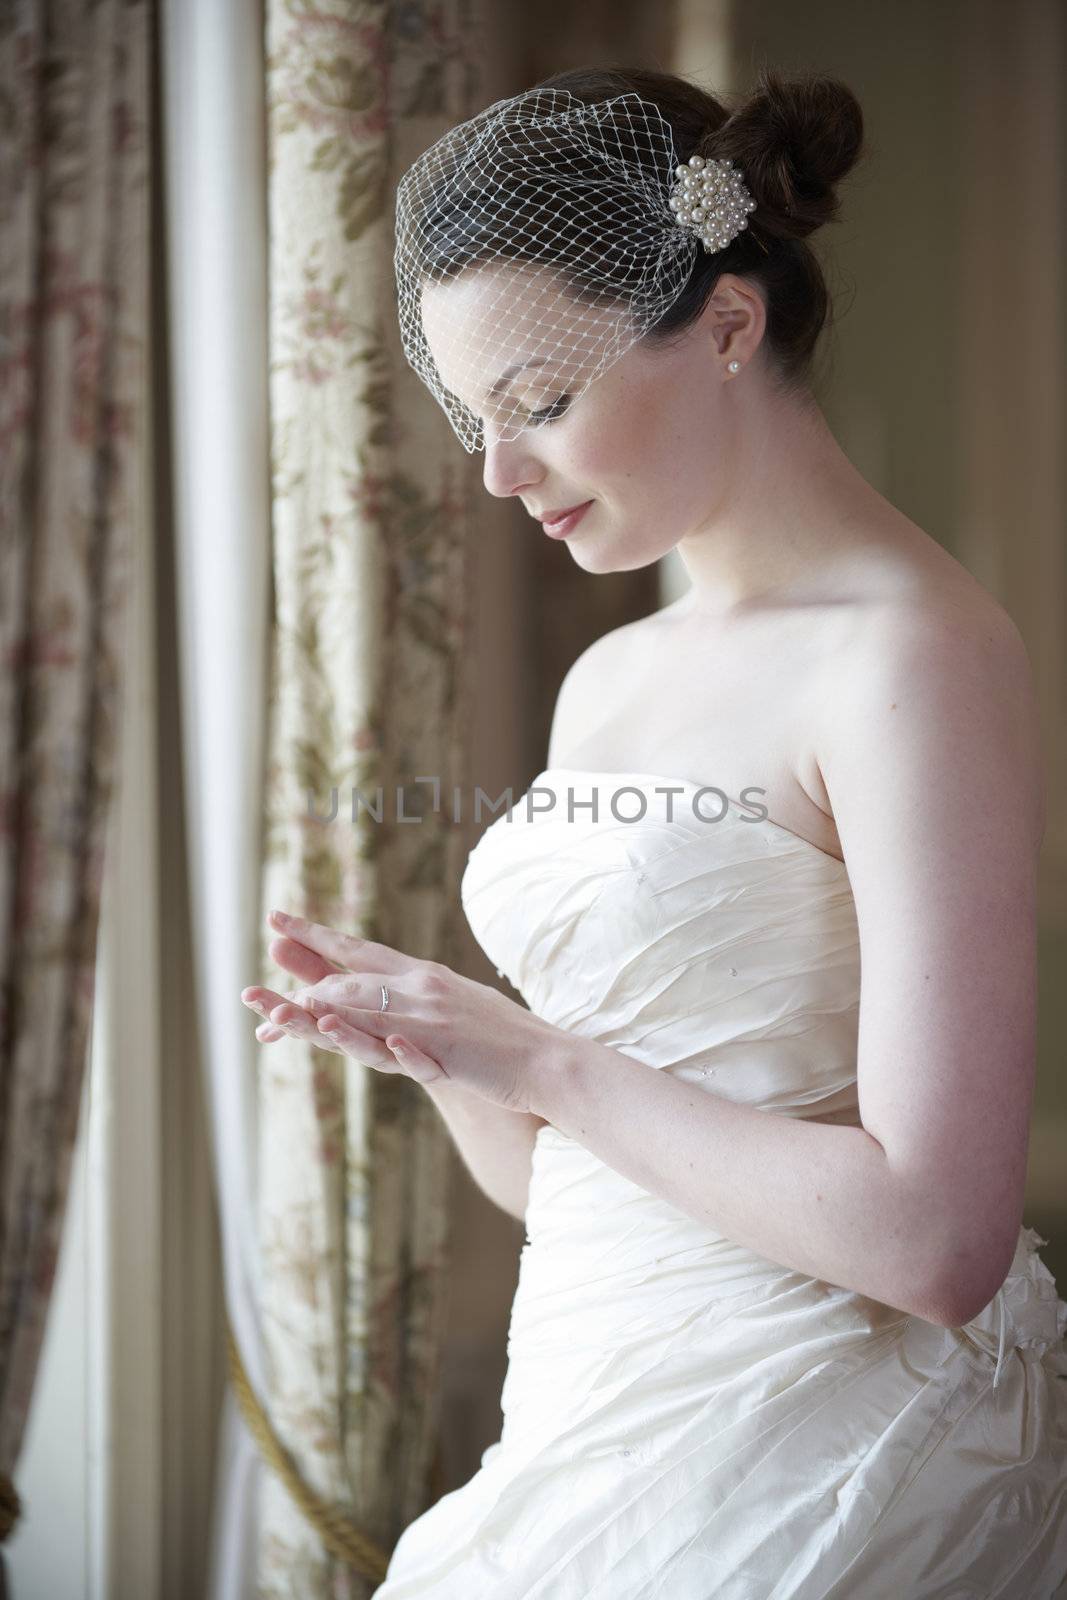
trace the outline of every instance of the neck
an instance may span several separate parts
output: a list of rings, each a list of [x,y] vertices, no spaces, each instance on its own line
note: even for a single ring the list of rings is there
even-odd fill
[[[731,412],[730,494],[677,548],[693,587],[682,610],[726,619],[763,603],[788,603],[826,592],[827,580],[905,538],[906,520],[865,480],[840,447],[817,405],[771,399],[756,384]]]

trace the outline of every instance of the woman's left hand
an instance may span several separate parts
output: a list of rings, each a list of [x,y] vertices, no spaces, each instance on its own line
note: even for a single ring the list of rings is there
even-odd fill
[[[288,1033],[351,1056],[378,1070],[399,1071],[426,1083],[445,1079],[508,1110],[537,1113],[538,1087],[553,1069],[565,1033],[489,986],[461,976],[443,964],[408,957],[390,947],[299,918],[272,912],[267,922],[279,934],[314,953],[328,970],[319,980],[284,997],[259,985],[242,990],[242,1001]],[[388,1010],[379,1012],[382,983],[389,991]]]

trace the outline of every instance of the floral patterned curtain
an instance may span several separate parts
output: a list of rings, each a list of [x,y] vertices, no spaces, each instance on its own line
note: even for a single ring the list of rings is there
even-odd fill
[[[262,914],[275,904],[428,958],[448,960],[458,893],[460,836],[435,803],[435,777],[446,796],[461,776],[470,467],[400,351],[392,265],[394,188],[401,170],[442,131],[475,109],[475,73],[467,53],[475,22],[465,0],[405,7],[267,0],[270,431],[275,606]],[[374,1593],[399,1532],[435,1498],[440,1349],[445,1290],[448,1133],[419,1086],[287,1039],[260,1049],[259,1215],[267,1392],[256,1401],[243,1386],[246,1413],[274,1470],[264,1477],[257,1579],[262,1593],[356,1598]],[[261,973],[248,976],[285,992],[296,982],[270,962],[264,926]],[[351,810],[355,789],[371,800],[382,785],[384,821]]]
[[[146,514],[148,71],[151,9],[146,0],[19,0],[0,9],[0,621],[0,1540],[6,1539],[21,1513],[15,1480],[57,1262],[89,1038],[106,831],[116,768],[130,532]]]

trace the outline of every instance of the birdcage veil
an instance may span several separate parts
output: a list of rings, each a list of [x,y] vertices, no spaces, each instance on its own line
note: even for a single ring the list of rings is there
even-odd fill
[[[437,399],[468,452],[486,448],[486,424],[493,439],[509,439],[550,419],[564,392],[572,403],[666,314],[689,280],[697,249],[720,249],[744,227],[755,204],[731,162],[695,158],[678,166],[671,127],[655,104],[630,91],[591,105],[563,89],[537,88],[495,103],[442,136],[404,174],[397,188],[395,265],[400,331],[406,358]]]

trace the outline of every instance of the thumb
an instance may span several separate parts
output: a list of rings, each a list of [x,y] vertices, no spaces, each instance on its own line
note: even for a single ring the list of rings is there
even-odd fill
[[[344,974],[344,970],[298,941],[283,936],[272,939],[267,947],[271,958],[277,965],[309,985],[315,985],[327,976]]]
[[[393,1053],[399,1063],[409,1075],[421,1082],[428,1082],[447,1079],[447,1074],[436,1061],[400,1035],[390,1034],[385,1039],[386,1045]]]

